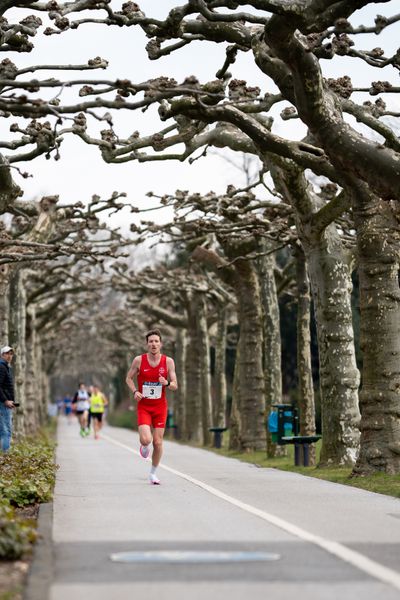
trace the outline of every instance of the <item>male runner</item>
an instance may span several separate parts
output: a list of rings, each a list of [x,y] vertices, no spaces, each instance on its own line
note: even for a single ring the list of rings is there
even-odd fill
[[[178,388],[174,360],[161,354],[162,340],[159,329],[153,329],[146,334],[148,352],[134,358],[126,378],[126,382],[138,403],[138,425],[140,441],[140,453],[143,458],[148,458],[150,451],[150,444],[153,443],[152,465],[149,477],[150,484],[161,483],[156,474],[156,470],[160,462],[163,450],[163,438],[166,424],[167,412],[166,387],[174,391]],[[134,382],[135,377],[137,381],[137,387]]]

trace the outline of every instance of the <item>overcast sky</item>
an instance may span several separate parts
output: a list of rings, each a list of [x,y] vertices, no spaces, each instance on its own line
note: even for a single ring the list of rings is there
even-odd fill
[[[103,197],[115,190],[126,192],[131,203],[144,209],[151,201],[144,195],[150,190],[160,194],[172,192],[177,188],[205,192],[211,189],[219,193],[223,192],[228,184],[243,185],[244,179],[240,172],[215,154],[192,164],[170,161],[139,164],[135,162],[109,166],[103,162],[97,149],[69,136],[61,146],[61,161],[47,160],[43,157],[18,166],[32,174],[32,178],[24,180],[14,173],[15,180],[25,191],[24,197],[28,199],[46,194],[59,194],[63,202],[87,201],[94,192]],[[201,82],[214,79],[217,69],[222,66],[225,56],[225,45],[194,43],[170,56],[157,61],[149,61],[145,49],[147,40],[139,27],[123,28],[90,25],[64,34],[47,37],[39,34],[34,40],[35,48],[29,55],[7,54],[19,67],[42,64],[81,64],[99,55],[110,61],[108,72],[100,71],[68,75],[63,78],[127,78],[136,83],[162,75],[173,77],[180,83],[187,75],[196,75]],[[390,80],[398,85],[398,78],[392,68],[368,70],[367,66],[358,59],[338,59],[334,61],[324,61],[323,68],[327,76],[338,76],[348,73],[352,78],[355,86],[367,85],[372,80]],[[117,131],[123,138],[137,129],[142,134],[148,134],[162,128],[154,109],[144,115],[140,112],[120,115],[116,118]],[[246,79],[250,85],[260,85],[262,93],[276,91],[255,66],[250,53],[241,53],[236,64],[231,70],[236,78]],[[383,45],[386,54],[391,54],[398,46],[400,27],[397,23],[389,33],[382,36],[365,35],[356,37],[357,47],[365,49]],[[386,4],[376,4],[357,12],[351,21],[371,26],[376,14],[395,15],[398,0],[393,0]],[[163,17],[173,7],[185,3],[177,0],[139,0],[140,7],[148,16]],[[281,124],[278,119],[274,129],[276,133],[294,138],[298,137],[300,128],[292,121]],[[39,72],[40,79],[48,76],[48,72]],[[394,98],[393,102],[400,111],[398,99]],[[121,224],[130,217],[120,218]],[[113,7],[121,5],[113,1]]]

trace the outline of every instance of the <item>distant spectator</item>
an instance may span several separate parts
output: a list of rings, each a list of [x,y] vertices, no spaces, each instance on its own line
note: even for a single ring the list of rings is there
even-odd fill
[[[14,354],[13,348],[7,345],[0,349],[0,450],[7,452],[10,448],[12,433],[12,411],[15,407],[14,385],[11,364]]]

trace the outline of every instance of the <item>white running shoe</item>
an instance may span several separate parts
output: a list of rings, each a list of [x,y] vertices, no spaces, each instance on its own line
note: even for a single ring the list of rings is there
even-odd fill
[[[151,473],[150,472],[149,479],[150,484],[156,485],[160,485],[160,481],[156,475]]]
[[[141,457],[145,459],[148,458],[150,452],[150,448],[151,447],[147,446],[140,445],[140,449],[139,450]]]

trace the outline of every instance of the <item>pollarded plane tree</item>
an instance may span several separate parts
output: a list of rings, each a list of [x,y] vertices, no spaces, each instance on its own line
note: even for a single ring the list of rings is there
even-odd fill
[[[363,474],[380,470],[392,473],[400,471],[400,444],[398,422],[398,372],[397,359],[399,353],[397,201],[399,171],[398,142],[387,116],[398,117],[398,112],[387,109],[382,97],[399,89],[383,80],[354,89],[347,75],[333,81],[323,75],[323,61],[340,56],[348,63],[356,59],[374,68],[396,73],[399,65],[398,51],[388,55],[380,48],[365,50],[354,48],[365,32],[380,34],[382,39],[396,27],[400,16],[377,17],[371,26],[351,24],[356,10],[376,4],[365,0],[341,2],[330,0],[244,2],[227,0],[193,0],[170,11],[165,20],[145,16],[136,4],[128,3],[118,12],[109,5],[96,4],[95,9],[104,9],[106,17],[71,19],[72,13],[90,8],[89,3],[84,2],[52,5],[52,17],[59,32],[77,28],[89,22],[130,27],[140,25],[150,39],[147,49],[152,59],[161,58],[198,41],[229,44],[225,64],[219,69],[216,81],[201,86],[195,78],[188,78],[182,86],[167,77],[152,81],[141,100],[147,106],[160,101],[160,116],[168,123],[162,131],[146,137],[134,133],[122,138],[111,127],[100,136],[88,134],[86,123],[74,130],[86,142],[99,145],[106,161],[185,159],[206,143],[209,123],[232,123],[254,141],[261,156],[266,153],[292,160],[302,169],[309,169],[339,185],[346,200],[345,205],[353,210],[356,228],[360,284],[363,367],[361,449],[355,473]],[[269,94],[253,101],[261,110],[248,110],[246,103],[227,101],[225,93],[228,68],[232,68],[237,52],[250,52],[252,60],[263,74],[278,87],[279,94]],[[283,138],[268,128],[264,114],[275,103],[283,100],[289,104],[310,133],[308,143]],[[127,78],[120,87],[119,107],[134,108],[127,98],[139,90]],[[39,106],[37,115],[43,117],[51,113],[49,104]],[[361,96],[370,93],[381,94],[375,105]],[[100,87],[93,85],[84,91],[98,99]],[[29,5],[31,10],[47,11],[50,7],[38,3]],[[164,151],[179,142],[186,146],[168,154]],[[362,131],[348,119],[351,114],[366,128]],[[393,7],[393,2],[383,0],[380,4],[389,12]],[[245,4],[252,7],[249,13],[240,8]]]
[[[98,145],[105,160],[109,162],[123,162],[136,159],[140,161],[173,158],[185,159],[198,148],[210,144],[224,147],[228,121],[235,123],[235,111],[222,115],[221,109],[239,108],[239,116],[258,116],[256,123],[250,118],[241,125],[246,134],[244,145],[252,139],[259,150],[258,137],[265,137],[266,129],[270,129],[271,119],[263,116],[286,96],[282,94],[268,94],[261,98],[257,88],[249,88],[241,81],[232,81],[229,87],[228,106],[223,106],[228,78],[227,70],[238,51],[251,47],[259,32],[247,30],[245,23],[221,26],[215,31],[215,25],[204,18],[193,23],[192,17],[198,7],[173,11],[165,22],[146,19],[136,5],[127,3],[119,14],[107,7],[107,24],[132,25],[140,23],[152,39],[148,48],[151,59],[163,55],[159,41],[182,33],[183,26],[189,28],[183,46],[196,39],[235,42],[227,51],[227,60],[218,73],[218,80],[203,86],[192,76],[178,87],[172,78],[163,77],[136,85],[128,79],[114,81],[108,80],[61,80],[57,79],[26,81],[26,72],[40,72],[46,65],[19,70],[7,60],[4,65],[6,92],[3,107],[7,114],[35,119],[24,127],[14,123],[10,129],[19,137],[7,146],[14,151],[9,161],[15,163],[41,153],[59,158],[61,138],[71,131],[90,144]],[[134,109],[147,108],[153,104],[161,104],[160,113],[163,119],[174,116],[173,122],[160,132],[144,137],[135,131],[128,138],[122,139],[114,132],[111,115],[93,112],[100,107]],[[321,156],[312,144],[289,143],[271,134],[262,147],[264,157],[266,146],[273,152],[294,158],[303,166],[308,166],[329,176],[331,170],[322,168]],[[348,424],[345,418],[340,421],[338,441],[324,447],[333,449],[332,453],[326,452],[326,462],[342,462],[354,459],[354,447],[357,441],[354,432],[355,417]],[[43,5],[36,3],[29,8],[44,12],[48,11],[58,29],[46,30],[47,35],[78,27],[80,23],[70,21],[66,15],[89,7],[84,3],[65,6],[59,4]],[[357,369],[351,368],[353,375],[347,372],[343,378],[346,404],[346,415],[349,404],[354,401],[358,378]],[[70,88],[79,90],[80,97],[95,98],[66,105],[61,104],[62,92]],[[102,131],[100,140],[89,132],[90,120],[108,122],[109,128]],[[86,65],[75,65],[71,70],[106,68],[106,61],[97,58]],[[184,152],[168,155],[156,153],[182,142],[186,145]],[[52,95],[51,100],[27,95],[50,90]],[[29,36],[36,32],[40,24],[36,19],[28,19],[31,26]],[[225,125],[213,129],[207,128],[207,122],[219,120]],[[126,98],[143,94],[137,102],[128,102]],[[185,97],[194,97],[195,102],[181,103]],[[148,146],[156,151],[149,155],[144,151]],[[115,91],[117,96],[111,100],[105,98]],[[324,387],[335,391],[340,385]],[[320,363],[330,365],[331,361],[324,359]],[[71,127],[64,126],[71,117]],[[196,32],[192,37],[190,30],[193,26]],[[354,408],[349,413],[358,417]],[[325,350],[326,340],[319,346]],[[340,341],[342,336],[330,336]],[[343,356],[339,348],[335,355]],[[348,334],[345,343],[350,347]],[[167,52],[177,50],[174,45]],[[337,298],[345,297],[338,291]],[[259,126],[252,131],[251,124]],[[208,115],[203,119],[205,107]],[[240,149],[243,142],[236,142]],[[27,30],[23,30],[23,36],[27,36]],[[25,153],[20,149],[29,148]]]
[[[399,67],[398,51],[389,57],[379,48],[365,53],[355,50],[353,38],[365,30],[354,28],[348,20],[355,10],[371,3],[358,1],[342,3],[309,1],[304,3],[288,2],[247,3],[258,9],[256,16],[243,14],[237,9],[243,2],[205,2],[200,0],[184,6],[172,37],[182,39],[188,33],[187,14],[196,9],[208,28],[218,23],[218,29],[246,30],[254,43],[252,49],[255,60],[262,71],[273,79],[283,96],[291,103],[310,132],[315,154],[326,168],[335,170],[328,178],[341,186],[353,211],[357,234],[362,332],[362,346],[364,358],[363,385],[360,397],[362,411],[361,430],[361,449],[355,471],[362,474],[379,470],[394,473],[400,470],[400,445],[398,419],[399,292],[398,277],[399,251],[397,224],[398,183],[400,172],[399,147],[392,127],[381,118],[387,112],[384,101],[363,105],[350,101],[354,91],[348,77],[330,83],[322,76],[321,57],[331,58],[337,52],[350,58],[357,57],[378,69],[388,65],[397,71]],[[234,114],[225,115],[224,120],[238,124],[256,143],[265,144],[265,131],[252,121],[237,115],[229,106],[225,109]],[[346,111],[381,137],[360,133],[345,117]],[[399,15],[388,19],[377,17],[372,30],[378,33],[399,20]],[[379,82],[363,91],[398,91],[384,82]],[[221,6],[230,9],[229,14],[223,14],[218,10]],[[203,110],[208,114],[217,111],[219,107]],[[269,15],[261,23],[263,15],[270,11]],[[243,20],[252,25],[248,27],[242,25]],[[309,165],[318,175],[323,173]],[[252,35],[258,24],[258,33]]]
[[[345,193],[337,194],[337,185],[326,182],[323,178],[316,185],[304,177],[303,171],[293,160],[273,157],[270,153],[263,153],[264,169],[269,171],[281,199],[292,207],[298,235],[307,259],[308,272],[311,280],[317,323],[321,371],[320,376],[323,437],[321,463],[354,464],[359,447],[359,421],[358,396],[359,374],[356,364],[352,325],[352,314],[350,298],[351,288],[351,277],[350,266],[353,260],[354,249],[347,247],[335,223],[347,206]],[[227,147],[235,151],[257,154],[257,149],[254,143],[235,126],[221,124],[207,134],[208,146]],[[309,367],[310,356],[304,355],[307,345],[299,343],[299,365],[305,365],[300,378],[304,391],[301,397],[311,399],[312,391]],[[279,380],[276,376],[270,386],[271,398],[281,396],[277,391],[277,384]],[[242,83],[240,93],[242,97],[251,96],[252,92]],[[262,291],[268,282],[265,277],[260,279]],[[265,353],[273,357],[272,346]],[[299,333],[307,331],[307,322]]]
[[[17,430],[21,433],[31,431],[46,417],[45,404],[48,396],[38,392],[43,392],[41,368],[43,340],[47,333],[41,333],[42,325],[53,330],[57,328],[57,321],[50,320],[51,308],[58,309],[59,279],[54,287],[49,273],[54,266],[51,261],[58,259],[65,271],[71,275],[78,261],[84,261],[86,265],[100,264],[108,257],[123,255],[123,249],[128,243],[118,232],[100,221],[99,216],[105,211],[120,210],[124,205],[117,201],[120,195],[116,194],[112,198],[102,199],[94,197],[88,206],[78,203],[61,207],[57,206],[57,197],[44,197],[38,202],[23,202],[18,200],[6,210],[12,217],[8,229],[3,228],[0,244],[3,248],[1,259],[3,265],[2,284],[3,289],[1,322],[2,334],[16,349],[15,373],[16,379],[16,392],[22,408],[18,411]],[[40,297],[44,294],[48,297],[46,308],[38,307],[32,299],[32,280],[41,277],[42,291],[35,290],[34,297]],[[41,269],[35,269],[35,264],[40,264]],[[29,302],[27,298],[28,289],[31,296]],[[34,401],[39,396],[42,402]]]
[[[40,336],[43,374],[45,382],[54,377],[62,382],[73,378],[75,386],[80,379],[90,382],[97,382],[104,389],[110,389],[111,382],[123,376],[120,383],[116,382],[117,392],[113,395],[119,397],[124,392],[123,383],[128,366],[128,359],[132,346],[132,331],[137,331],[141,321],[140,315],[134,315],[125,307],[124,298],[112,288],[112,272],[108,269],[112,260],[103,265],[92,265],[82,262],[71,266],[64,260],[46,264],[42,272],[34,272],[30,278],[27,292],[28,312],[35,311],[35,335]]]

